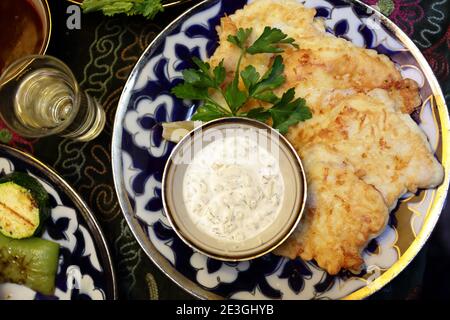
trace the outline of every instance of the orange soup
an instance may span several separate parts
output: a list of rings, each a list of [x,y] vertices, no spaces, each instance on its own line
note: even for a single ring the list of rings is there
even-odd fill
[[[4,68],[15,60],[23,56],[39,52],[44,41],[43,26],[42,20],[33,5],[28,0],[0,0],[0,75]]]

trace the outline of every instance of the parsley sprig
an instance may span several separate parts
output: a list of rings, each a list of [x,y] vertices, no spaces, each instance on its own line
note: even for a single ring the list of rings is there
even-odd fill
[[[269,69],[263,75],[259,74],[254,66],[248,65],[241,72],[241,64],[243,57],[247,54],[253,55],[264,53],[284,53],[283,45],[289,45],[298,48],[296,43],[278,28],[265,27],[264,31],[252,44],[248,44],[250,35],[254,31],[250,28],[246,29],[240,28],[235,35],[229,35],[227,40],[241,49],[240,56],[235,70],[233,79],[230,83],[225,85],[226,71],[223,65],[223,60],[213,70],[207,61],[206,63],[195,57],[192,59],[198,69],[189,68],[183,71],[184,82],[173,88],[172,93],[180,99],[199,100],[203,102],[191,119],[193,120],[208,121],[223,117],[235,116],[248,117],[264,122],[271,118],[273,127],[285,134],[290,126],[313,117],[311,111],[306,105],[304,99],[300,98],[295,99],[295,89],[291,88],[279,98],[273,91],[285,83],[283,59],[281,55],[276,55]],[[242,113],[241,108],[252,99],[272,104],[271,108],[266,109],[261,107]],[[224,107],[210,96],[215,91],[219,92],[227,103]],[[241,90],[238,85],[241,78],[245,88]]]

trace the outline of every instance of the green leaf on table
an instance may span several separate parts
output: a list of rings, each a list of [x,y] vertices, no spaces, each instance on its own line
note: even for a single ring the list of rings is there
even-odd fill
[[[108,16],[112,16],[117,14],[124,13],[128,15],[131,15],[133,11],[133,5],[132,3],[122,2],[115,2],[117,3],[105,4],[101,9],[104,15]],[[89,11],[84,11],[87,12]]]
[[[157,13],[162,11],[164,10],[162,4],[160,0],[140,0],[140,1],[136,3],[132,14],[141,14],[145,17],[151,19],[153,19]]]
[[[251,54],[264,53],[280,53],[284,51],[282,47],[281,49],[278,45],[283,44],[289,44],[298,49],[298,46],[293,38],[288,38],[286,34],[279,29],[266,26],[262,34],[246,51]]]
[[[12,140],[13,136],[11,132],[8,129],[4,128],[0,130],[0,143],[2,143],[6,144],[10,142]]]
[[[83,11],[86,13],[98,11],[102,11],[103,14],[107,16],[112,16],[118,14],[137,15],[141,15],[149,19],[153,19],[157,13],[164,10],[162,5],[161,0],[84,0],[82,4]]]

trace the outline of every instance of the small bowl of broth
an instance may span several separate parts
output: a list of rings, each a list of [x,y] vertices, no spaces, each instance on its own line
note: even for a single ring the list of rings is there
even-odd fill
[[[45,54],[49,43],[51,31],[51,17],[49,5],[47,0],[0,0],[0,76],[6,67],[16,60],[22,57],[33,54]]]

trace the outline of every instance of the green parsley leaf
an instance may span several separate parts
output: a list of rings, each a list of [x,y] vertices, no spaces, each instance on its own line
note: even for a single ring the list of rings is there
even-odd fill
[[[270,112],[265,109],[261,107],[259,108],[251,109],[250,111],[245,114],[244,115],[249,118],[250,118],[263,122],[267,121],[270,117]]]
[[[308,107],[304,106],[298,106],[290,115],[285,121],[281,123],[276,126],[274,126],[274,128],[279,130],[280,133],[284,134],[288,132],[289,127],[298,123],[312,118],[312,114],[310,109]]]
[[[215,86],[217,88],[224,82],[226,75],[226,70],[223,65],[223,59],[219,64],[219,65],[214,68],[213,72],[214,76]]]
[[[284,83],[286,79],[283,74],[284,68],[283,60],[281,56],[277,55],[275,58],[273,63],[271,67],[263,76],[260,82],[256,85],[255,85],[253,89],[249,94],[253,97],[257,98],[257,96],[264,92],[268,90],[273,90],[279,87]]]
[[[256,70],[254,66],[249,65],[241,72],[241,76],[245,86],[247,88],[250,97],[263,101],[272,103],[276,103],[278,101],[278,97],[271,91],[281,86],[285,82],[285,78],[283,75],[284,68],[283,61],[281,56],[275,56],[274,62],[269,70],[265,73],[261,79],[259,74]]]
[[[236,34],[237,35],[229,35],[226,40],[244,50],[245,49],[245,45],[249,37],[253,30],[252,28],[245,29],[241,28],[239,28]]]
[[[298,49],[298,45],[293,42],[296,41],[292,38],[287,38],[287,35],[277,28],[273,28],[266,26],[263,32],[259,38],[246,50],[249,54],[266,53],[280,53],[284,51],[284,50],[276,45],[283,44],[289,44]]]
[[[202,61],[202,60],[195,56],[193,56],[192,60],[197,66],[200,70],[202,72],[205,74],[209,74],[210,66],[210,64],[206,62]]]
[[[303,121],[311,118],[312,114],[309,108],[305,104],[305,100],[301,98],[296,99],[292,101],[295,96],[295,90],[296,89],[292,88],[285,92],[279,102],[276,103],[269,111],[273,121],[273,127],[279,130],[283,134],[287,132],[289,126],[296,124],[301,121]]]
[[[199,69],[187,69],[183,71],[184,83],[178,85],[171,91],[179,98],[204,101],[193,116],[191,120],[209,121],[224,117],[235,116],[252,118],[264,122],[271,118],[273,127],[282,133],[286,133],[289,127],[312,117],[311,111],[305,104],[305,100],[301,98],[295,99],[295,88],[288,89],[280,99],[273,91],[285,83],[283,57],[276,55],[270,68],[261,76],[254,66],[249,65],[244,70],[240,71],[241,62],[246,53],[254,54],[259,53],[275,53],[284,51],[276,45],[287,44],[297,47],[292,38],[288,38],[280,29],[266,27],[263,33],[248,49],[246,43],[253,29],[239,29],[236,35],[228,35],[228,41],[241,48],[241,54],[238,61],[232,82],[223,88],[223,84],[226,78],[226,71],[223,65],[223,59],[211,72],[211,66],[194,56],[193,61]],[[271,108],[256,108],[246,112],[239,111],[250,99],[253,99],[273,104]],[[213,90],[220,93],[227,103],[226,107],[215,101],[211,94]],[[240,77],[245,87],[244,91],[239,88],[239,83]]]
[[[254,86],[258,83],[260,76],[261,75],[257,72],[255,67],[251,65],[248,65],[241,73],[241,77],[246,88],[249,91],[250,95],[253,90],[254,90]]]
[[[209,102],[205,102],[203,105],[199,106],[199,107],[196,112],[192,117],[191,119],[195,121],[203,121],[205,122],[213,120],[227,116],[229,116],[229,114],[225,113],[217,107],[218,106]]]
[[[239,82],[239,72],[236,72],[235,76],[232,82],[226,88],[224,93],[224,97],[232,112],[234,114],[240,109],[247,100],[248,98],[247,94],[243,91],[240,90],[238,86]]]
[[[262,101],[274,104],[280,99],[272,92],[274,91],[267,91],[255,95],[254,98]]]
[[[204,88],[218,88],[223,82],[225,80],[226,72],[225,68],[223,66],[223,61],[221,61],[219,65],[215,67],[211,75],[210,69],[210,65],[201,61],[199,58],[194,57],[194,62],[199,68],[198,70],[194,69],[186,69],[182,72],[183,76],[185,82],[197,87]]]
[[[291,113],[295,109],[295,105],[291,104],[290,102],[294,99],[295,95],[295,89],[292,88],[285,92],[279,102],[276,103],[270,110],[273,122],[273,126],[276,127],[287,119]]]
[[[131,14],[128,15],[134,15],[141,14],[145,17],[149,19],[153,19],[157,13],[164,10],[162,4],[163,3],[159,0],[145,0],[137,2],[136,1],[135,7]]]
[[[197,87],[189,83],[185,82],[185,83],[178,84],[178,85],[173,88],[172,88],[171,92],[178,98],[182,99],[197,100],[202,100],[208,98],[208,89],[206,88]]]
[[[129,15],[142,15],[149,19],[153,19],[157,13],[164,10],[161,0],[84,0],[82,3],[82,8],[85,13],[97,11],[102,11],[104,15],[109,16],[123,13]]]
[[[182,72],[185,82],[192,85],[196,87],[203,88],[215,87],[216,82],[211,77],[209,74],[205,74],[202,72],[198,70],[192,69],[186,69]]]
[[[215,81],[212,76],[210,71],[210,67],[209,63],[206,63],[196,57],[193,57],[193,61],[198,68],[198,70],[189,68],[183,71],[183,77],[186,82],[196,86],[205,88],[210,87],[215,87]]]

